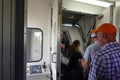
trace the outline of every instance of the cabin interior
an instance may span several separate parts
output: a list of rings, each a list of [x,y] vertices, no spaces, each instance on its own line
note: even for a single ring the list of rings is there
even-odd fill
[[[84,51],[86,47],[92,43],[90,36],[92,28],[93,29],[94,29],[100,25],[105,22],[108,23],[112,23],[116,25],[119,30],[119,25],[118,21],[119,19],[120,18],[116,17],[120,15],[118,11],[119,11],[120,2],[115,0],[98,0],[109,3],[111,4],[108,6],[98,5],[81,2],[83,0],[61,0],[63,1],[51,0],[28,0],[27,7],[27,26],[28,30],[33,31],[39,31],[40,41],[40,45],[36,45],[39,44],[36,42],[38,41],[32,40],[35,41],[34,46],[38,46],[39,47],[31,48],[31,55],[30,54],[31,59],[30,62],[27,63],[27,79],[30,80],[35,80],[45,78],[45,75],[39,76],[40,75],[38,72],[38,75],[33,75],[36,73],[30,73],[30,67],[36,65],[44,65],[44,63],[48,66],[46,72],[43,71],[43,73],[46,73],[47,77],[47,78],[51,78],[53,80],[60,80],[61,77],[56,75],[61,74],[60,68],[61,70],[60,63],[60,39],[61,31],[66,32],[68,35],[70,45],[74,40],[76,40],[77,39],[81,41],[81,46],[82,44],[81,50],[84,56]],[[36,50],[36,54],[35,52],[32,52],[32,49],[37,49],[37,48],[40,50]],[[41,53],[42,54],[38,56],[39,53]],[[42,50],[39,49],[41,47]]]
[[[62,32],[66,32],[69,42],[69,46],[75,40],[80,40],[81,44],[81,51],[83,55],[86,48],[86,47],[92,43],[90,36],[92,28],[93,29],[94,29],[103,23],[111,23],[115,25],[117,29],[117,35],[116,39],[119,44],[120,42],[120,0],[0,0],[0,54],[0,80],[61,80],[61,75],[62,77],[61,70],[61,36]]]

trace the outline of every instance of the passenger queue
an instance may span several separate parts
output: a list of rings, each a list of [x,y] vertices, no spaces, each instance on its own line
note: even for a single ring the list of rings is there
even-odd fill
[[[61,40],[62,41],[61,50],[61,68],[62,76],[61,80],[120,80],[120,46],[116,41],[116,34],[117,30],[115,26],[113,24],[109,23],[105,23],[101,25],[98,28],[91,31],[91,37],[94,43],[90,45],[86,48],[85,52],[82,56],[82,54],[80,50],[80,42],[79,40],[75,40],[69,48],[68,46],[68,42],[69,44],[67,37],[65,40],[65,32],[63,37],[63,34]],[[66,47],[67,44],[67,49]]]

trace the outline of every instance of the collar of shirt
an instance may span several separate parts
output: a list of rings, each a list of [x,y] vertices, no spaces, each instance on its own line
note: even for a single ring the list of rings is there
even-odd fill
[[[98,44],[98,41],[93,42],[96,43]]]
[[[102,46],[101,45],[101,49],[106,49],[106,48],[111,46],[117,44],[116,40],[115,42],[111,42],[106,44]]]

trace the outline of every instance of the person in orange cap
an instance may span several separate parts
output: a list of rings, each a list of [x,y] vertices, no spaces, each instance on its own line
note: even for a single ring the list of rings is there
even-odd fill
[[[120,45],[117,43],[115,37],[116,39],[116,34],[117,30],[113,24],[109,23],[105,23],[103,24],[96,29],[91,32],[93,32],[97,33],[97,37],[99,45],[101,46],[101,50],[100,50],[93,55],[93,58],[91,63],[89,75],[88,80],[120,80]]]

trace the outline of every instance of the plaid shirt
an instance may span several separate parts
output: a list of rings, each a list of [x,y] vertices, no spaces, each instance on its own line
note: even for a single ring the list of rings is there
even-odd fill
[[[101,47],[101,50],[95,53],[92,60],[90,68],[89,76],[88,80],[120,80],[120,45],[116,42],[111,42]]]

